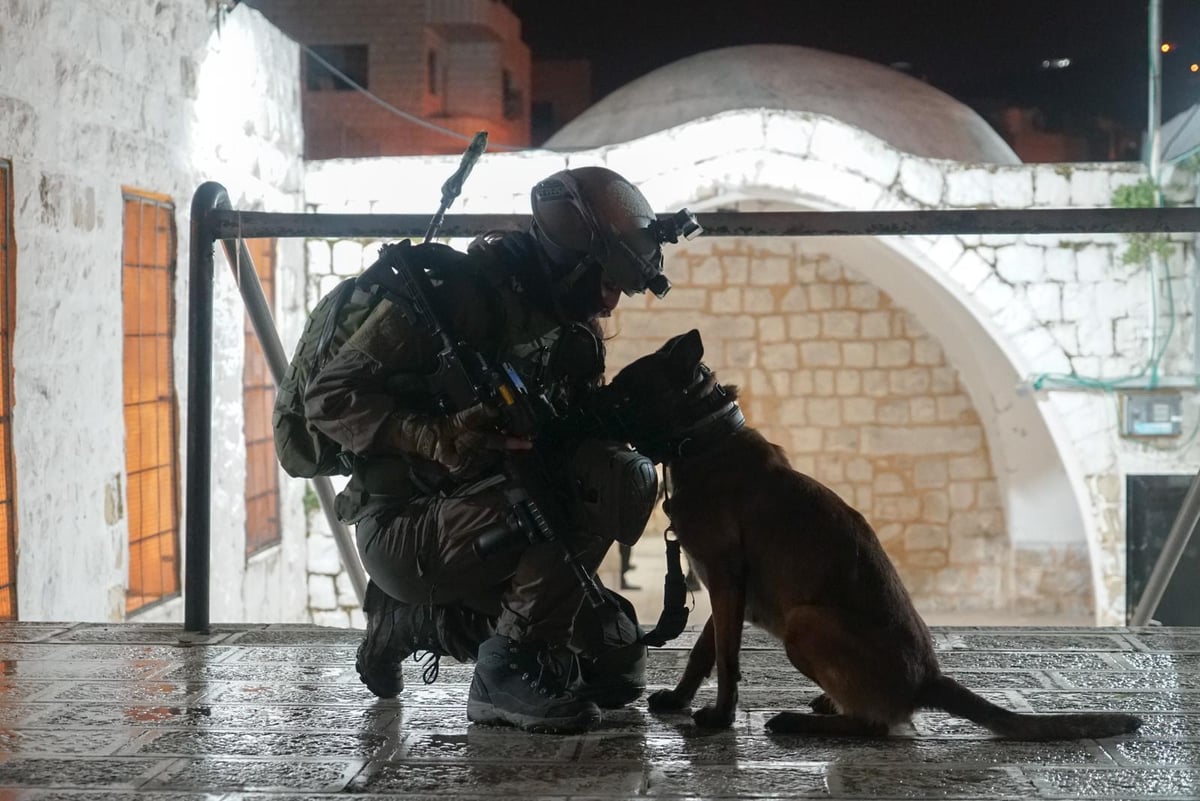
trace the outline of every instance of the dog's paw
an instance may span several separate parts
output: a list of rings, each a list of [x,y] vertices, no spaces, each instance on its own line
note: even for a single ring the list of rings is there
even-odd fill
[[[697,710],[692,716],[697,727],[707,729],[726,729],[732,726],[734,718],[734,710],[722,710],[715,706],[710,705]]]
[[[674,690],[659,690],[649,695],[647,701],[649,710],[653,712],[666,712],[683,710],[687,707],[690,699],[684,699]]]
[[[809,705],[813,712],[819,714],[839,714],[839,710],[830,697],[826,694],[822,693],[811,701]]]

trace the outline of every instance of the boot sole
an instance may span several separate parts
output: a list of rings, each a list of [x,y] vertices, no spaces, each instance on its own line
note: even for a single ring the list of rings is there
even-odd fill
[[[356,657],[355,668],[361,683],[365,685],[372,694],[381,699],[393,699],[399,696],[403,689],[403,680],[401,676],[397,676],[395,686],[383,688],[368,677],[362,653],[365,643],[360,645]]]
[[[600,722],[601,716],[598,711],[584,710],[573,716],[557,718],[547,718],[521,714],[500,709],[490,702],[468,699],[467,716],[470,722],[488,725],[506,725],[516,727],[531,733],[543,733],[566,734],[582,732],[592,728]]]

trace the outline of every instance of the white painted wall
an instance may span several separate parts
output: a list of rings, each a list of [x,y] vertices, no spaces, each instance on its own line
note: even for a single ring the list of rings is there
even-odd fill
[[[13,160],[17,288],[12,421],[17,484],[19,618],[83,621],[123,619],[128,552],[125,509],[121,285],[122,187],[150,190],[172,198],[177,232],[175,372],[179,412],[181,497],[187,423],[187,299],[190,202],[195,188],[206,179],[224,183],[235,207],[294,212],[303,206],[297,46],[245,5],[219,17],[215,4],[188,0],[107,3],[96,0],[20,0],[9,4],[0,29],[0,157]],[[214,381],[212,617],[213,621],[305,620],[303,486],[282,480],[284,544],[245,562],[241,390],[243,314],[231,274],[220,255],[217,260]],[[278,267],[278,311],[288,348],[297,336],[303,307],[302,246],[294,241],[283,244]],[[181,601],[174,600],[136,615],[141,620],[182,620]]]
[[[1111,379],[1137,372],[1149,350],[1151,291],[1145,271],[1119,263],[1124,240],[1116,233],[1097,235],[970,236],[850,238],[818,243],[903,304],[942,345],[971,395],[986,429],[1013,547],[1049,565],[1065,550],[1086,553],[1091,575],[1062,577],[1092,584],[1097,622],[1120,623],[1124,612],[1124,476],[1139,472],[1194,473],[1200,464],[1200,443],[1187,439],[1153,444],[1119,437],[1113,393],[1064,389],[1029,392],[1029,380],[1043,373],[1069,372]],[[537,180],[562,167],[602,163],[637,183],[660,212],[686,205],[697,211],[751,203],[757,208],[885,209],[1108,207],[1116,188],[1144,177],[1137,164],[981,166],[913,157],[837,120],[799,112],[731,111],[619,145],[566,154],[541,151],[485,154],[453,210],[464,213],[528,213],[528,190]],[[307,202],[317,210],[431,213],[458,157],[320,162],[310,165],[306,186]],[[1163,359],[1162,372],[1195,385],[1190,282],[1196,264],[1191,239],[1178,237],[1170,266],[1177,314],[1175,336]],[[1200,413],[1195,392],[1186,391],[1184,431],[1190,432]],[[1158,325],[1165,330],[1168,314],[1161,280],[1158,285]],[[1194,197],[1189,177],[1180,175],[1176,194],[1186,201]]]

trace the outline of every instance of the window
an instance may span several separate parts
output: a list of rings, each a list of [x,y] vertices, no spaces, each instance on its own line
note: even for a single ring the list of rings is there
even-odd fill
[[[173,284],[176,245],[173,204],[160,197],[126,191],[124,195],[123,295],[124,323],[124,414],[126,430],[126,461],[130,556],[126,603],[127,613],[179,593],[178,524],[178,445],[172,350],[174,321]]]
[[[427,52],[426,76],[427,74],[427,90],[430,95],[438,95],[438,83],[437,76],[438,62],[437,53],[434,49]]]
[[[355,89],[350,81],[365,89],[368,85],[368,49],[366,45],[313,45],[304,49],[304,83],[307,90],[314,91],[351,91]]]
[[[15,273],[12,240],[12,202],[11,163],[0,159],[0,620],[15,620],[17,616],[15,489],[11,429],[11,349],[13,322]]]
[[[518,119],[523,116],[524,108],[524,101],[523,94],[520,89],[516,87],[512,73],[505,68],[502,72],[502,108],[504,119]]]
[[[272,418],[276,389],[260,344],[247,313],[245,317],[245,355],[243,381],[245,423],[244,428],[246,459],[245,498],[246,516],[246,556],[251,555],[279,543],[281,539],[279,516],[279,487],[276,457],[274,447]],[[275,262],[275,239],[251,239],[247,244],[269,307],[274,308]]]

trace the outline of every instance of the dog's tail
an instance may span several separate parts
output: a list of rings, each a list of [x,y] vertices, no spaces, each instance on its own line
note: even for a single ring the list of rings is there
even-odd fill
[[[1144,722],[1136,716],[1119,713],[1027,714],[1016,713],[993,704],[947,676],[937,675],[923,687],[917,699],[918,706],[943,710],[951,714],[968,719],[1004,737],[1022,740],[1061,740],[1109,737],[1136,731]]]

